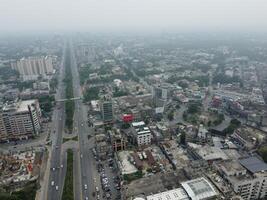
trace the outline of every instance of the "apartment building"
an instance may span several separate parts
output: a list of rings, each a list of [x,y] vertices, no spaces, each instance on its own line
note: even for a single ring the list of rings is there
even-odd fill
[[[243,200],[263,199],[267,197],[267,164],[254,155],[250,157],[241,159],[237,161],[225,161],[215,165],[222,176],[231,186],[233,190],[236,194],[241,196]]]
[[[38,100],[28,100],[26,101],[20,101],[10,104],[5,104],[0,111],[0,140],[3,141],[19,140],[23,139],[27,139],[39,134],[41,127],[41,111],[39,105]]]
[[[132,124],[134,136],[138,146],[148,145],[151,144],[151,139],[152,137],[150,129],[147,127],[143,121],[139,121],[141,122],[133,122]]]
[[[17,70],[24,80],[34,80],[38,78],[38,76],[42,75],[51,74],[53,71],[53,62],[52,57],[48,56],[42,56],[40,57],[34,57],[22,58],[19,60],[15,62],[11,63],[11,65],[12,69]]]
[[[113,108],[112,101],[102,101],[101,104],[101,110],[102,118],[104,122],[105,123],[112,122],[113,120]]]

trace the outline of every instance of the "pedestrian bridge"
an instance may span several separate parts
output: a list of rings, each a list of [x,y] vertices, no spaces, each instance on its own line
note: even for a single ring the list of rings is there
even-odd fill
[[[68,99],[59,99],[55,101],[59,102],[63,102],[69,100],[73,100],[73,101],[77,100],[82,99],[81,95],[80,97],[75,97]]]

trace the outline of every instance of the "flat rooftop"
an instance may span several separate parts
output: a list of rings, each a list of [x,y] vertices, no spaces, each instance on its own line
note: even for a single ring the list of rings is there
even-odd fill
[[[147,200],[189,200],[189,198],[186,192],[181,188],[176,188],[178,189],[175,189],[159,193],[147,196]]]
[[[255,173],[263,171],[267,171],[267,164],[263,161],[258,158],[259,157],[253,156],[251,157],[250,157],[242,159],[239,160],[240,164],[246,168],[246,169],[252,173]]]
[[[6,111],[10,111],[12,110],[16,112],[26,112],[28,111],[28,107],[29,105],[32,106],[30,105],[35,104],[36,100],[34,99],[32,100],[27,100],[21,101],[6,105],[4,105],[3,110]]]

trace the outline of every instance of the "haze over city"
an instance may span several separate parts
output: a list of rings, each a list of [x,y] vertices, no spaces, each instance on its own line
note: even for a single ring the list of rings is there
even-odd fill
[[[267,0],[261,0],[41,0],[1,0],[0,9],[0,200],[259,200],[267,200],[267,13]]]
[[[267,23],[266,19],[267,2],[263,0],[203,0],[199,1],[195,0],[144,0],[140,1],[132,0],[78,0],[74,1],[68,0],[48,0],[44,1],[28,0],[1,0],[0,15],[1,32],[24,31],[73,31],[118,30],[133,30],[137,31],[160,30],[183,30],[204,31],[209,30],[218,31],[238,31],[242,30],[247,31],[266,31]]]

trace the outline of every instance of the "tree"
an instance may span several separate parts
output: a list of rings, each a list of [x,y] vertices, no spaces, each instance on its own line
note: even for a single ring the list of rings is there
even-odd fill
[[[180,136],[180,144],[185,145],[186,143],[186,136],[185,132],[182,132]]]
[[[190,104],[188,108],[188,113],[191,114],[195,114],[199,112],[200,112],[200,106],[197,104]]]
[[[167,117],[171,122],[174,118],[174,112],[172,111],[168,113]]]
[[[266,163],[267,163],[267,146],[264,146],[260,148],[259,147],[258,152],[259,154]]]

